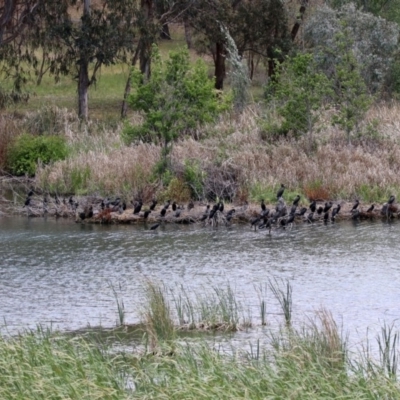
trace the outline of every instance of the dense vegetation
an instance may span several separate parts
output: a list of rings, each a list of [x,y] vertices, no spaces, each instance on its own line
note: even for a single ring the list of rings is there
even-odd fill
[[[396,12],[397,0],[381,3],[377,0],[362,3],[332,2],[324,6],[286,5],[274,0],[201,2],[133,1],[84,1],[13,0],[0,8],[5,23],[0,26],[1,94],[0,169],[7,174],[35,176],[37,186],[48,192],[115,195],[147,201],[154,197],[176,196],[176,200],[222,198],[235,202],[268,198],[283,181],[291,191],[313,198],[352,198],[379,201],[399,192],[398,161],[397,101],[400,85],[398,42],[400,17]]]

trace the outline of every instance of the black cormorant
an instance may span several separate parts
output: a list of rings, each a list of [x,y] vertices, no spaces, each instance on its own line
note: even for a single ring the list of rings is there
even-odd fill
[[[151,211],[155,211],[154,210],[157,204],[157,200],[154,200],[153,198],[152,203],[149,208]]]
[[[277,193],[277,198],[278,200],[281,196],[282,197],[283,194],[285,189],[285,185],[283,184],[281,184],[281,186]]]
[[[134,209],[133,214],[139,214],[139,213],[141,210],[143,204],[142,201],[139,201],[137,205],[136,205]]]
[[[352,208],[351,211],[352,212],[358,208],[359,204],[359,200],[357,198],[355,202],[356,203],[354,203]]]
[[[150,227],[150,230],[155,230],[159,227],[160,223],[158,223],[160,222],[156,223]]]
[[[372,204],[367,210],[366,212],[369,213],[373,211],[374,209],[374,204]]]
[[[151,210],[146,210],[143,215],[143,218],[146,219],[147,219],[149,215],[151,212]]]
[[[262,211],[265,211],[266,210],[266,206],[263,198],[261,201],[261,207]]]
[[[333,204],[333,203],[329,201],[330,202],[326,202],[324,207],[323,212],[325,213],[330,210]]]
[[[299,195],[297,195],[293,202],[293,206],[298,206],[301,196]]]

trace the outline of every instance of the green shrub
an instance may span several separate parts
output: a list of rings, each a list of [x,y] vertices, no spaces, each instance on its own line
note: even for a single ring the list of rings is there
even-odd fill
[[[152,75],[146,82],[138,70],[133,71],[134,92],[129,96],[129,104],[135,110],[140,111],[143,115],[143,124],[133,127],[127,124],[123,133],[125,141],[130,142],[139,139],[163,144],[163,152],[161,156],[165,161],[165,168],[167,168],[167,159],[174,141],[181,137],[195,133],[197,127],[207,122],[212,122],[218,114],[229,106],[229,101],[222,94],[218,96],[214,88],[214,81],[208,77],[208,70],[206,64],[201,59],[192,65],[189,58],[189,51],[185,49],[171,53],[166,61],[162,61],[158,48],[154,45],[152,53]]]
[[[13,175],[22,175],[26,174],[30,176],[36,175],[35,174],[38,161],[45,165],[58,160],[65,159],[68,153],[68,148],[65,139],[59,136],[34,136],[27,134],[23,134],[17,138],[10,148],[8,155],[8,168]]]
[[[190,187],[192,198],[201,199],[204,197],[204,181],[206,174],[202,169],[198,162],[186,160],[184,166],[185,164],[183,176],[185,183]]]

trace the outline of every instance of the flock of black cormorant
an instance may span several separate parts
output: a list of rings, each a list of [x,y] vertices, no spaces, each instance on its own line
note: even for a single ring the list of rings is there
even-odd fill
[[[252,210],[250,224],[252,228],[260,230],[266,229],[270,232],[272,228],[291,228],[296,220],[303,221],[310,224],[319,221],[327,223],[335,221],[342,207],[340,203],[334,206],[333,201],[328,201],[317,207],[317,200],[312,200],[307,207],[300,207],[301,196],[297,194],[291,205],[287,205],[283,197],[286,186],[282,184],[276,195],[277,202],[274,208],[268,209],[263,198],[261,202],[259,211]],[[244,216],[248,207],[247,203],[239,209],[237,214],[235,207],[225,211],[225,205],[223,201],[217,201],[212,207],[208,203],[203,212],[191,213],[195,206],[193,201],[189,202],[186,208],[175,201],[167,200],[157,212],[156,208],[158,202],[154,199],[147,208],[143,210],[144,205],[142,200],[131,201],[134,217],[146,221],[151,213],[154,223],[149,230],[155,230],[166,220],[168,212],[169,221],[176,221],[195,222],[216,226],[220,224],[229,225],[235,215],[242,216],[241,220],[247,220]],[[53,203],[56,216],[61,216],[59,208],[66,208],[75,215],[78,221],[90,219],[101,222],[111,222],[111,213],[124,214],[127,209],[126,203],[119,197],[112,200],[108,198],[97,200],[96,211],[93,204],[86,203],[84,207],[80,206],[78,201],[72,196],[61,201],[59,197],[55,196]],[[356,199],[349,211],[349,217],[354,220],[369,218],[379,215],[373,203],[365,212],[361,209],[359,199]],[[380,216],[391,218],[399,214],[398,208],[395,204],[395,196],[391,195],[387,202],[380,209]],[[30,211],[34,190],[29,190],[24,205]],[[48,212],[49,202],[47,195],[44,195],[42,202],[43,214]],[[172,213],[168,211],[171,206]]]

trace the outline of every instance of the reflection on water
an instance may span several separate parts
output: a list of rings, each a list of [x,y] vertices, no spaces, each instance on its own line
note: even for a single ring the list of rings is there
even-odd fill
[[[0,307],[2,320],[6,322],[8,331],[13,332],[21,328],[34,327],[39,323],[50,324],[59,329],[75,329],[90,325],[114,326],[117,319],[117,309],[111,286],[115,287],[124,301],[128,323],[137,322],[143,297],[142,283],[145,277],[164,282],[173,287],[183,284],[193,290],[205,290],[211,286],[225,287],[229,283],[236,291],[241,301],[250,307],[253,319],[257,321],[259,299],[255,287],[267,282],[270,277],[289,279],[293,286],[294,317],[300,320],[322,306],[331,311],[338,322],[351,332],[358,331],[363,338],[367,327],[373,330],[381,326],[383,321],[391,322],[399,317],[400,281],[400,247],[398,243],[400,223],[341,222],[336,224],[298,224],[290,231],[275,232],[270,236],[263,232],[254,232],[246,225],[214,229],[197,226],[163,226],[156,232],[147,231],[148,227],[127,225],[100,226],[75,224],[65,220],[17,218],[0,218]],[[267,294],[267,309],[270,321],[282,318],[276,314],[279,310],[272,294]]]

